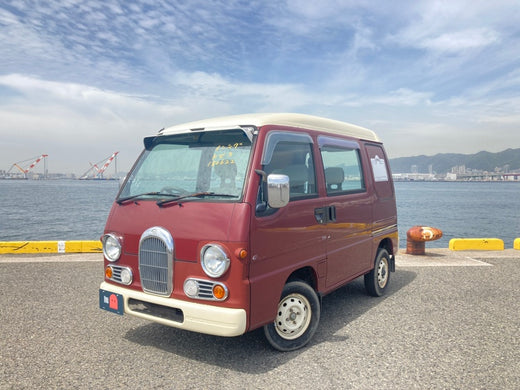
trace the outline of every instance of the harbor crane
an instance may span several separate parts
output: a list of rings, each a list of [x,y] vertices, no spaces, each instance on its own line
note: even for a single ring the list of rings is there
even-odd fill
[[[116,165],[115,169],[117,174],[117,154],[120,152],[114,152],[112,155],[94,164],[89,162],[91,166],[80,178],[81,180],[96,179],[104,179],[103,174],[110,165],[114,159]]]
[[[15,162],[7,172],[8,176],[12,170],[16,167],[23,175],[24,179],[27,179],[27,175],[43,158],[44,162],[44,176],[47,176],[47,163],[46,158],[49,156],[46,154],[42,154],[42,155],[34,157],[21,161]],[[33,161],[29,164],[24,167],[22,165],[30,161]]]

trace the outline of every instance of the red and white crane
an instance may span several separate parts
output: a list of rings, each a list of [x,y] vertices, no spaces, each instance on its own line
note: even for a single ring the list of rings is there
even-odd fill
[[[104,172],[112,162],[115,158],[119,152],[114,152],[105,162],[101,168],[99,169],[98,174],[102,175]]]
[[[89,163],[91,166],[79,179],[103,179],[103,174],[113,161],[116,157],[119,152],[115,152],[107,158],[106,158],[95,164]],[[101,165],[101,168],[98,166]],[[116,169],[117,172],[117,166]]]
[[[46,164],[46,158],[49,156],[46,154],[42,154],[42,155],[30,158],[25,160],[19,161],[14,163],[8,171],[7,174],[9,174],[13,168],[17,168],[24,176],[24,178],[27,178],[27,175],[43,158],[44,162],[44,175],[48,174],[47,173]],[[24,167],[23,168],[22,164],[29,162],[29,161],[33,161],[28,165]]]

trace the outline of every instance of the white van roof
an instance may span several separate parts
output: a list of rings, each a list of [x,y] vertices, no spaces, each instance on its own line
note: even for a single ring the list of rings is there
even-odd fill
[[[168,135],[185,133],[194,129],[200,130],[205,129],[205,130],[228,129],[249,126],[254,126],[259,127],[267,125],[277,125],[321,131],[327,133],[341,135],[345,135],[360,139],[370,140],[380,142],[379,137],[371,130],[344,122],[324,118],[310,115],[290,113],[263,113],[259,114],[249,114],[221,117],[186,123],[166,128],[159,133],[162,135]]]

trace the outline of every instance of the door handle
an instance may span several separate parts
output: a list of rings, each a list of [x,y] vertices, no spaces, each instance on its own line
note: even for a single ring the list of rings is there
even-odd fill
[[[316,208],[314,211],[315,218],[318,223],[321,224],[326,224],[327,222],[327,212],[326,207],[321,207],[323,208]]]
[[[336,221],[336,210],[335,206],[325,206],[327,207],[316,208],[314,211],[315,218],[318,223],[321,224],[327,224],[328,222],[332,222]]]
[[[336,220],[336,210],[335,206],[328,206],[328,218],[329,222],[335,222]]]

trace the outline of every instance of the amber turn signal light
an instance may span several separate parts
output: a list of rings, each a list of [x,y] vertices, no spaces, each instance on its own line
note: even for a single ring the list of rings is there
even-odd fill
[[[107,267],[105,270],[105,275],[107,279],[108,277],[108,279],[112,278],[113,272],[112,273],[112,269],[111,267]]]
[[[217,299],[222,299],[226,296],[226,292],[224,288],[220,285],[219,286],[218,284],[213,287],[213,296]]]
[[[247,250],[243,249],[244,248],[240,248],[235,251],[235,255],[241,260],[242,260],[246,259],[248,254]]]

